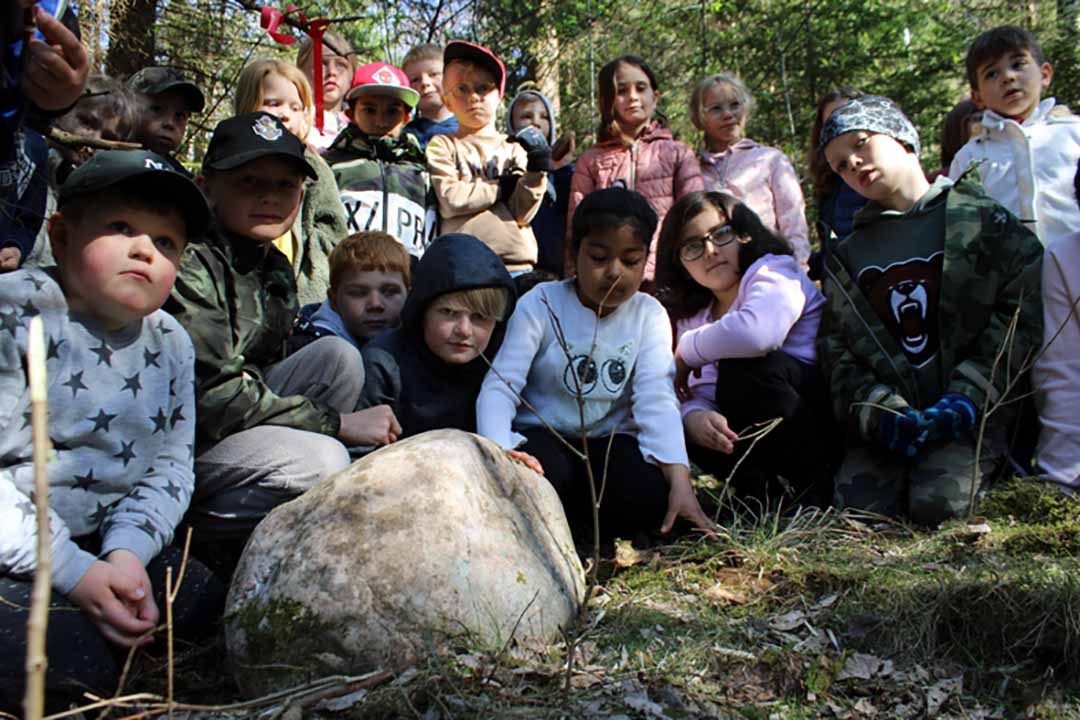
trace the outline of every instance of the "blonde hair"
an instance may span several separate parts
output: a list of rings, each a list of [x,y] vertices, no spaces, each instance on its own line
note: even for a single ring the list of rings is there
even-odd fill
[[[443,60],[444,50],[442,46],[430,43],[425,43],[414,47],[409,50],[402,61],[401,67],[403,70],[412,62],[432,59]]]
[[[498,287],[482,287],[448,293],[438,297],[437,301],[460,305],[470,312],[478,314],[486,318],[492,318],[498,321],[504,320],[509,304],[506,288]]]
[[[335,48],[342,50],[346,53],[346,58],[349,63],[351,73],[356,71],[356,51],[352,44],[343,36],[333,31],[327,30],[323,35],[324,40],[328,41]],[[296,66],[301,69],[313,60],[313,45],[310,37],[305,36],[300,43],[297,54]],[[324,54],[337,56],[339,55],[324,42],[323,49]]]
[[[296,85],[307,119],[305,136],[310,129],[314,111],[314,103],[312,89],[306,77],[298,67],[276,59],[260,59],[252,62],[243,68],[239,76],[233,102],[234,115],[261,110],[263,103],[263,82],[266,77],[273,74],[279,75]],[[301,137],[302,141],[307,137]]]
[[[689,101],[690,118],[695,127],[699,130],[704,131],[704,95],[713,85],[720,84],[726,85],[733,90],[739,102],[743,105],[745,114],[748,119],[753,109],[754,103],[753,96],[740,78],[732,73],[718,73],[709,76],[699,82],[693,91]]]

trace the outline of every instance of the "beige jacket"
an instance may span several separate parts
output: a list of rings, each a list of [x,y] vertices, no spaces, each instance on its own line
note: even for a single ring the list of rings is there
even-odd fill
[[[539,208],[546,188],[546,175],[541,172],[524,172],[527,163],[526,153],[521,146],[508,141],[501,134],[481,135],[473,134],[461,138],[444,135],[435,136],[430,142],[426,151],[431,180],[438,201],[441,234],[460,232],[475,235],[495,251],[510,272],[529,271],[537,261],[538,247],[530,225]],[[510,198],[500,198],[498,177],[511,171],[523,172]]]

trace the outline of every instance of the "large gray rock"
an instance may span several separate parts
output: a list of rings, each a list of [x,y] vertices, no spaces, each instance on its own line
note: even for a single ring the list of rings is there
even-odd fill
[[[226,641],[239,686],[246,694],[261,694],[324,675],[402,668],[433,647],[462,638],[480,646],[500,647],[512,635],[516,640],[549,641],[574,617],[584,597],[584,576],[558,496],[544,479],[508,458],[494,443],[463,431],[443,430],[422,434],[379,450],[297,499],[277,508],[258,525],[242,556],[228,595]]]

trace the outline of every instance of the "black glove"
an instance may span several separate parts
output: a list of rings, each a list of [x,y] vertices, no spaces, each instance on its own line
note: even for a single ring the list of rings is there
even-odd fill
[[[509,172],[500,175],[497,180],[499,189],[498,196],[498,200],[507,203],[517,186],[518,181],[522,176],[519,171],[517,174]]]
[[[534,127],[530,126],[521,130],[509,139],[519,144],[526,150],[528,160],[526,170],[536,172],[552,172],[552,158],[551,149],[541,132]]]

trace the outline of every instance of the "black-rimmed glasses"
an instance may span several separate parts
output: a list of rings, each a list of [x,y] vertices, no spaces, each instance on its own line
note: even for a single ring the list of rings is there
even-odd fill
[[[706,253],[706,243],[711,243],[714,248],[720,248],[736,240],[736,236],[730,225],[725,224],[714,228],[701,237],[690,240],[683,244],[679,251],[679,257],[684,262],[692,262],[698,260]]]

